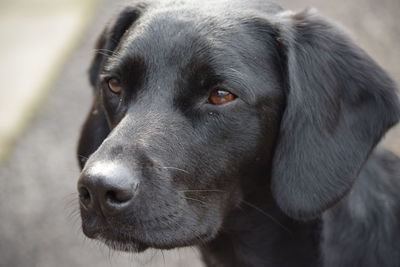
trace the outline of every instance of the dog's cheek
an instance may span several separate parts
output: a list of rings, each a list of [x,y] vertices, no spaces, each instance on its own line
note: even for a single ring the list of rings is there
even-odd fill
[[[259,164],[258,146],[260,145],[261,126],[257,116],[253,116],[244,114],[233,114],[207,123],[206,129],[198,135],[202,138],[192,138],[193,142],[188,150],[192,152],[189,158],[194,159],[195,173],[194,177],[197,181],[186,183],[186,187],[206,190],[210,190],[205,199],[211,203],[217,203],[221,214],[227,214],[240,203],[243,194],[241,184],[242,177],[250,178],[256,170],[254,165]],[[214,190],[219,193],[212,192]]]

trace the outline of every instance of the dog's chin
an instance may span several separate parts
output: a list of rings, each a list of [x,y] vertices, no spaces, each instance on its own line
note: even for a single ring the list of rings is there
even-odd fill
[[[200,243],[204,243],[210,239],[209,235],[204,235],[200,237],[189,238],[187,239],[170,240],[169,243],[166,239],[162,242],[157,242],[156,240],[148,242],[143,242],[131,237],[125,235],[119,236],[103,234],[99,234],[92,237],[91,238],[99,241],[103,243],[111,249],[126,252],[130,252],[139,253],[144,251],[149,248],[168,250],[180,247],[184,247],[196,245]]]
[[[149,246],[145,244],[126,234],[118,233],[119,234],[112,233],[109,231],[88,229],[87,227],[83,227],[83,231],[86,236],[91,239],[97,240],[104,244],[111,249],[126,252],[132,252],[139,253],[145,251]]]
[[[126,241],[128,240],[122,240],[106,238],[101,236],[95,238],[110,248],[118,251],[138,253],[142,252],[149,248],[149,246],[141,242],[136,241],[132,240]]]
[[[213,235],[205,234],[194,237],[184,236],[186,237],[178,237],[178,235],[167,232],[159,232],[147,233],[147,239],[134,236],[132,233],[116,232],[112,229],[96,228],[92,228],[82,225],[83,232],[88,238],[97,240],[114,250],[138,253],[142,252],[149,248],[162,249],[171,249],[179,247],[193,246],[210,240]]]

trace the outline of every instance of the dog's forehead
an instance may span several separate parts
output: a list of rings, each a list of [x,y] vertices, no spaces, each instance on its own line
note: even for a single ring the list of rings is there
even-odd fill
[[[129,54],[134,53],[139,54],[147,59],[146,61],[157,62],[162,58],[166,60],[170,60],[176,63],[178,58],[182,64],[193,55],[198,55],[207,50],[218,47],[222,49],[227,47],[233,35],[238,35],[240,31],[239,26],[239,22],[228,18],[218,17],[197,13],[190,9],[163,9],[145,14],[138,20],[137,24],[132,26],[128,32],[120,48],[120,52]]]
[[[138,20],[130,28],[125,34],[115,54],[120,60],[114,61],[121,64],[122,62],[140,57],[143,62],[149,62],[154,66],[172,67],[177,66],[181,67],[185,66],[196,57],[196,62],[200,58],[204,60],[208,60],[216,63],[220,62],[233,61],[244,54],[248,57],[250,53],[255,54],[250,56],[254,56],[264,48],[258,47],[251,35],[248,28],[249,21],[252,17],[228,9],[226,12],[211,12],[202,9],[198,10],[194,7],[183,6],[179,8],[174,7],[162,8],[157,8],[146,10]]]
[[[255,75],[261,81],[268,70],[274,67],[268,51],[275,48],[271,47],[266,49],[266,45],[260,40],[265,38],[255,37],[249,24],[253,18],[254,9],[241,12],[227,8],[226,12],[208,12],[209,8],[197,10],[194,6],[184,6],[179,8],[171,7],[145,10],[138,20],[128,29],[114,55],[104,69],[111,72],[114,68],[117,72],[130,73],[140,65],[139,69],[146,70],[146,81],[151,81],[153,88],[165,88],[165,84],[173,85],[176,81],[188,78],[195,73],[209,73],[210,69],[219,77],[226,77],[243,87],[245,82],[252,81],[252,86],[260,88],[254,80]],[[269,83],[264,80],[261,84]],[[273,69],[268,73],[274,73]],[[158,82],[164,84],[154,84]]]

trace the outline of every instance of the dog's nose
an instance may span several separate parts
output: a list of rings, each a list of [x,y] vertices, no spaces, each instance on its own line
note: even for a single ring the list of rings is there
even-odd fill
[[[81,206],[88,211],[92,211],[105,216],[114,216],[126,209],[132,203],[137,191],[139,183],[137,178],[126,167],[111,162],[107,163],[101,162],[84,169],[79,179],[78,186],[79,197]]]

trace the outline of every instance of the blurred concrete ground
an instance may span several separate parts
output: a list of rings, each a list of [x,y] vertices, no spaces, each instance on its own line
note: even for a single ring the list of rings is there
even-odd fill
[[[31,116],[36,106],[47,93],[47,89],[51,86],[68,54],[77,41],[80,34],[94,12],[93,8],[98,0],[1,0],[0,5],[0,42],[1,46],[0,53],[0,80],[2,80],[0,104],[0,161],[7,152],[15,138],[20,133],[27,121],[32,118]]]
[[[79,171],[75,157],[76,143],[81,125],[89,108],[91,94],[85,74],[93,51],[92,47],[105,22],[121,7],[123,2],[110,0],[101,2],[100,7],[93,10],[96,15],[81,39],[75,51],[66,61],[58,78],[32,120],[0,168],[0,267],[42,267],[141,266],[163,266],[167,267],[180,266],[201,266],[198,255],[194,249],[183,249],[167,252],[151,251],[143,255],[120,254],[109,250],[91,241],[84,239],[80,231],[75,186]],[[285,7],[296,10],[311,6],[318,8],[320,12],[338,22],[350,31],[358,44],[362,47],[400,82],[400,27],[398,23],[400,12],[400,1],[396,0],[375,1],[371,0],[338,0],[334,1],[312,0],[281,0],[280,3]],[[386,145],[400,154],[399,130],[394,130],[385,140]],[[12,97],[10,91],[0,91],[0,99],[10,103],[9,108],[14,109],[18,107]],[[23,63],[35,71],[36,61],[28,59]],[[20,75],[9,73],[9,78],[22,79]],[[44,75],[53,75],[47,69]],[[24,12],[35,12],[33,8]],[[38,30],[37,35],[46,33]],[[26,41],[27,50],[31,44]],[[1,46],[0,52],[7,49]],[[43,62],[50,59],[43,57]]]

